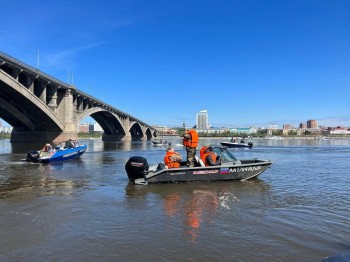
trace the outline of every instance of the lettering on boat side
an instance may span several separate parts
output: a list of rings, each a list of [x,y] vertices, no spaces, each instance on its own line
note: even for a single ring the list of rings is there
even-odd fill
[[[183,172],[175,172],[177,173],[170,172],[170,174],[171,176],[176,175],[184,175],[187,173]]]
[[[242,167],[234,168],[230,168],[230,171],[228,172],[233,173],[241,172],[250,171],[257,171],[261,169],[261,166],[255,166],[251,167]]]
[[[136,162],[130,162],[130,165],[136,167],[143,167],[144,165],[144,163]]]
[[[63,155],[63,159],[64,158],[74,155],[79,153],[77,152],[73,152],[68,154]]]
[[[207,170],[193,171],[194,176],[195,175],[199,175],[198,174],[200,175],[205,174],[215,174],[219,172],[219,170],[215,169],[217,170]]]

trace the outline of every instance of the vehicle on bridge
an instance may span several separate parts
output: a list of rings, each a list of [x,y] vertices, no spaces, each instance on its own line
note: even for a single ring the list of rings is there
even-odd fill
[[[66,141],[67,142],[62,142],[54,148],[50,144],[46,144],[41,150],[33,151],[27,153],[25,159],[26,162],[42,163],[57,162],[70,160],[75,159],[79,157],[85,153],[87,147],[86,145],[82,145],[77,141],[70,140]]]
[[[237,180],[242,181],[255,178],[262,173],[272,165],[275,163],[271,160],[251,159],[236,159],[226,147],[218,146],[212,146],[213,150],[221,160],[221,165],[211,166],[205,166],[202,160],[197,159],[195,167],[187,167],[186,161],[182,161],[179,168],[169,168],[162,162],[151,165],[149,165],[146,159],[140,156],[133,156],[126,162],[125,169],[130,181],[136,184],[142,185],[146,185],[149,183],[168,183],[191,182],[227,181],[232,180]]]

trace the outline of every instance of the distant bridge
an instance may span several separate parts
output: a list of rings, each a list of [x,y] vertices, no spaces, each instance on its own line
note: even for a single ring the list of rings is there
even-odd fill
[[[156,135],[156,130],[142,121],[95,98],[77,89],[73,86],[56,79],[12,57],[0,52],[0,117],[7,122],[13,127],[11,138],[11,143],[46,142],[60,142],[69,139],[78,139],[78,126],[84,118],[90,116],[99,123],[104,132],[102,139],[104,141],[119,141],[142,140],[150,139]]]

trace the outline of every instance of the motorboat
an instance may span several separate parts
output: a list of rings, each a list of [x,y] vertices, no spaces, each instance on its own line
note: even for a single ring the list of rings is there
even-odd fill
[[[158,146],[167,146],[168,144],[168,142],[167,141],[157,140],[152,140],[153,145]]]
[[[50,144],[46,144],[41,150],[33,151],[26,153],[25,161],[29,162],[40,163],[44,163],[64,161],[75,159],[79,157],[85,153],[87,146],[81,144],[77,141],[72,141],[71,139],[72,145],[67,147],[63,142],[54,148]]]
[[[253,147],[253,143],[251,142],[246,143],[244,142],[221,142],[220,141],[221,145],[231,148],[251,148]]]
[[[273,160],[249,159],[245,159],[237,160],[226,147],[220,146],[212,146],[213,150],[220,159],[221,165],[215,166],[205,166],[202,160],[196,158],[196,165],[193,167],[187,167],[186,161],[182,161],[179,168],[170,169],[162,162],[150,165],[144,157],[140,156],[134,156],[130,157],[125,166],[126,172],[130,181],[136,184],[142,185],[146,185],[149,183],[168,183],[191,182],[227,181],[234,180],[242,181],[255,178],[269,168],[274,162]]]

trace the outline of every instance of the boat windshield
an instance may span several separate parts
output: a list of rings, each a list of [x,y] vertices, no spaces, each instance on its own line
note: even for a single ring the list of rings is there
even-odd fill
[[[223,162],[228,161],[237,161],[237,160],[232,154],[232,153],[225,148],[221,147],[213,147],[213,151],[217,154],[218,157],[219,155]]]

